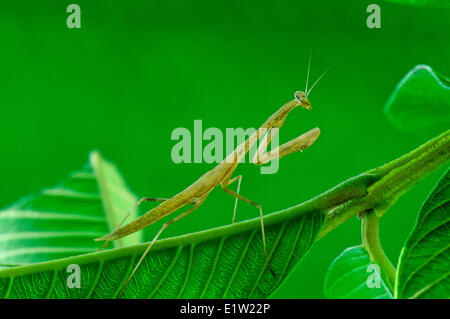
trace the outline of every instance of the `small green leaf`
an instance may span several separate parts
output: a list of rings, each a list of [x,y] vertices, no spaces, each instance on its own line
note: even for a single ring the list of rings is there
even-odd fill
[[[346,249],[333,261],[329,268],[325,279],[324,290],[326,297],[332,299],[391,299],[392,296],[382,278],[378,267],[371,262],[368,252],[361,246],[354,246]]]
[[[124,291],[123,298],[265,298],[274,291],[310,249],[323,225],[325,214],[314,206],[320,198],[264,217],[268,252],[275,277],[268,268],[265,259],[259,218],[205,231],[157,241]],[[81,243],[78,237],[63,236],[51,241],[46,237],[33,236],[19,246],[29,250],[27,256],[34,261],[45,258],[30,247],[64,247],[68,255],[82,252],[71,248],[80,246],[88,252],[97,248],[93,240],[98,233],[105,234],[108,229],[103,208],[112,216],[113,224],[117,222],[116,213],[123,215],[135,201],[134,196],[123,195],[124,183],[113,167],[102,160],[97,153],[90,158],[93,169],[75,173],[60,187],[42,192],[37,196],[31,197],[3,213],[4,218],[15,231],[13,235],[17,237],[22,233],[77,232],[89,231]],[[54,260],[22,266],[0,268],[0,298],[115,298],[138,260],[149,244],[148,243]],[[80,266],[81,288],[68,289],[68,266],[74,264]],[[0,253],[8,257],[19,245],[10,246],[4,245]],[[29,211],[33,219],[23,227],[21,218]],[[19,258],[4,258],[10,262]],[[55,255],[48,256],[44,255],[48,259],[53,259]],[[119,199],[128,204],[118,203]]]
[[[450,271],[449,271],[450,259],[450,170],[447,171],[427,199],[421,209],[413,231],[410,235],[403,248],[400,256],[395,291],[396,298],[450,298]]]
[[[405,131],[409,131],[431,127],[438,127],[447,129],[450,118],[450,84],[449,80],[435,73],[429,66],[423,65],[418,65],[411,70],[398,84],[385,106],[385,113],[392,124],[400,130]]]
[[[111,164],[103,160],[98,153],[93,152],[90,157],[90,162],[85,169],[73,173],[59,186],[44,190],[35,196],[28,196],[9,208],[0,212],[0,263],[15,264],[39,262],[81,254],[97,250],[101,244],[93,239],[110,232],[124,215],[136,202],[136,197],[129,192],[116,168]],[[138,235],[133,235],[115,243],[118,247],[138,243],[140,239]]]
[[[446,8],[450,7],[450,3],[449,0],[386,0],[386,1],[400,4],[414,6],[419,7],[440,8]]]

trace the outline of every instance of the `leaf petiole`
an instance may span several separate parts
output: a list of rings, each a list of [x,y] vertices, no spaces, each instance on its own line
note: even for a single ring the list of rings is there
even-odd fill
[[[364,214],[361,225],[361,231],[363,246],[369,254],[371,261],[380,267],[381,271],[381,275],[392,294],[393,294],[395,283],[396,272],[392,264],[384,253],[380,243],[379,237],[379,233],[378,229],[380,217],[376,211],[372,210]]]

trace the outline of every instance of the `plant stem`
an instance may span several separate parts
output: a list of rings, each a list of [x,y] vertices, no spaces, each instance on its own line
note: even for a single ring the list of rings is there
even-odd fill
[[[392,294],[393,294],[394,289],[396,272],[393,266],[384,253],[379,240],[379,233],[378,229],[380,217],[376,212],[372,210],[364,215],[363,220],[362,218],[361,233],[363,242],[363,246],[369,254],[371,261],[380,267],[381,275]]]
[[[353,216],[371,209],[375,209],[378,214],[383,213],[391,206],[405,193],[427,175],[449,161],[450,155],[450,130],[447,131],[438,136],[405,155],[378,168],[370,170],[359,176],[373,176],[372,180],[368,183],[362,195],[348,200],[336,206],[326,210],[327,218],[319,236],[320,238]]]

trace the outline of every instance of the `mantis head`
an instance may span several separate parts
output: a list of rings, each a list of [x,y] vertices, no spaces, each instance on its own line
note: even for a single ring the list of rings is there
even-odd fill
[[[309,110],[312,108],[311,105],[311,104],[307,97],[307,94],[301,91],[297,91],[295,94],[295,97],[299,104],[304,108]]]

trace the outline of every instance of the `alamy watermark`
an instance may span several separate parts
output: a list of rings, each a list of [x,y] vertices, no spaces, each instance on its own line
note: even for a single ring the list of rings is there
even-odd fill
[[[66,9],[66,13],[70,13],[67,18],[66,20],[66,24],[69,29],[77,29],[81,28],[81,9],[79,5],[77,4],[69,4]]]
[[[381,10],[379,5],[377,4],[369,4],[366,9],[367,13],[371,14],[367,17],[366,24],[368,28],[372,29],[376,28],[377,29],[381,28]]]
[[[67,266],[66,272],[69,273],[69,274],[66,281],[67,287],[70,289],[77,288],[81,288],[81,269],[79,265],[77,264],[71,264]]]
[[[279,160],[276,153],[279,145],[279,137],[277,128],[273,128],[269,130],[260,129],[259,139],[256,128],[226,128],[224,133],[218,128],[211,127],[203,130],[203,124],[202,120],[194,120],[193,134],[188,128],[179,127],[173,130],[171,136],[171,141],[178,141],[173,147],[171,153],[171,157],[174,163],[219,163],[223,161],[231,163],[235,161],[233,154],[238,157],[240,163],[247,162],[260,165],[260,159],[264,156],[263,152],[270,152],[272,160],[268,161],[268,165],[261,166],[261,174],[274,174],[278,171],[279,165]],[[244,147],[243,144],[248,139],[250,144],[248,154],[243,154]],[[268,149],[269,142],[271,151]]]
[[[366,284],[369,289],[370,288],[380,288],[381,286],[381,275],[380,267],[376,264],[370,264],[365,271],[372,274],[367,277]]]

